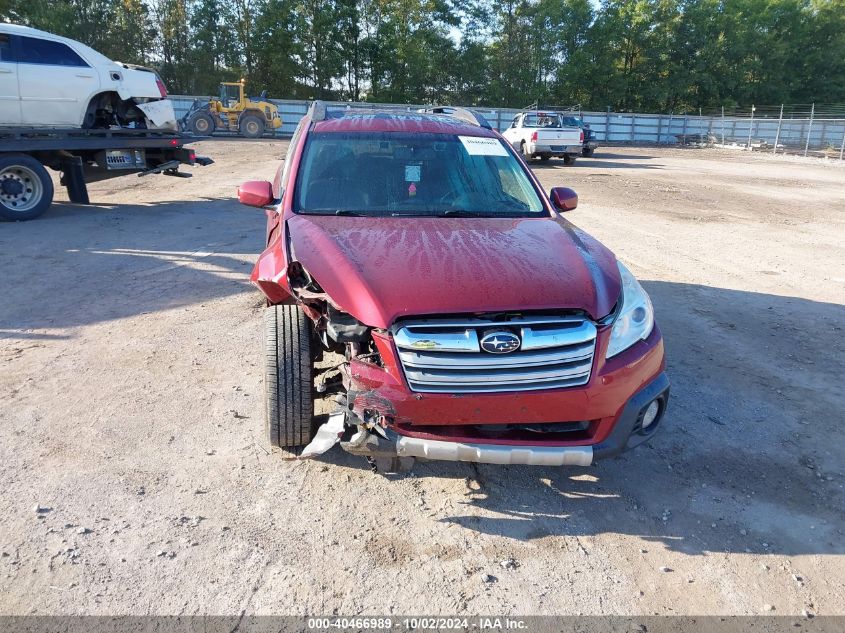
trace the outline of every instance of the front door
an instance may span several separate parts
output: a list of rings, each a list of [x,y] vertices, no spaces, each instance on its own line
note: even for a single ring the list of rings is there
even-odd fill
[[[0,125],[21,125],[21,110],[18,86],[18,67],[12,55],[11,40],[10,35],[0,32]]]

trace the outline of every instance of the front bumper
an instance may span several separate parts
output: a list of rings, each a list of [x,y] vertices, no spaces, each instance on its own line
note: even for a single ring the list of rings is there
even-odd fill
[[[350,362],[348,406],[353,419],[377,421],[384,431],[381,438],[374,434],[359,436],[355,442],[344,442],[344,448],[354,453],[375,456],[393,456],[503,464],[564,465],[586,465],[597,459],[613,456],[648,439],[658,429],[668,398],[669,384],[665,372],[663,344],[659,329],[656,325],[651,335],[614,358],[605,359],[609,329],[600,330],[590,382],[583,386],[533,391],[491,393],[421,393],[411,391],[398,364],[392,339],[387,335],[373,336],[383,361],[383,367],[355,359]],[[572,432],[528,433],[494,436],[479,434],[479,425],[545,425],[550,424],[582,424],[579,430]],[[662,400],[658,419],[644,433],[638,426],[644,408],[657,397]]]
[[[383,431],[384,437],[374,434],[359,434],[350,441],[342,443],[343,448],[350,453],[376,458],[420,458],[432,460],[457,461],[505,465],[560,466],[588,466],[596,460],[613,457],[650,439],[657,431],[665,414],[669,393],[669,382],[665,373],[661,372],[654,380],[630,398],[616,422],[610,435],[600,444],[580,446],[512,445],[457,442],[401,435],[390,429]],[[660,404],[658,416],[646,430],[639,428],[645,408],[656,399]]]

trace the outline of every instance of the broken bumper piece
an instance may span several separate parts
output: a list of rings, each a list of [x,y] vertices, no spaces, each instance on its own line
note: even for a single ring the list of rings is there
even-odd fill
[[[565,447],[492,445],[488,444],[461,443],[406,437],[400,437],[396,443],[399,457],[416,457],[434,460],[459,461],[506,465],[567,466],[588,466],[593,462],[592,446]]]
[[[307,445],[299,457],[303,459],[313,458],[325,453],[337,443],[348,453],[376,459],[387,458],[418,458],[432,460],[469,462],[506,465],[560,466],[589,466],[593,461],[593,446],[552,446],[506,445],[454,442],[402,436],[389,429],[368,430],[362,427],[347,441],[340,441],[346,426],[346,412],[340,411],[332,414],[326,423],[320,426],[312,442]]]
[[[456,461],[509,465],[561,466],[589,466],[593,459],[592,446],[563,447],[483,444],[452,442],[401,436],[390,430],[386,430],[387,439],[366,431],[360,431],[348,442],[340,442],[343,449],[350,453],[374,458],[395,457],[405,458],[410,457],[433,460]]]
[[[345,413],[341,411],[330,415],[328,421],[320,426],[317,431],[314,438],[303,450],[299,457],[301,459],[307,459],[316,457],[326,452],[339,442],[345,428]]]

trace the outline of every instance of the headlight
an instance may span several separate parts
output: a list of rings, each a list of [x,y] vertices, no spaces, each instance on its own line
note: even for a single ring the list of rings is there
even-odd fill
[[[611,335],[606,355],[607,359],[614,356],[634,345],[637,341],[646,339],[651,333],[654,323],[653,307],[649,297],[645,291],[629,270],[622,263],[618,262],[622,283],[622,307],[612,326]]]

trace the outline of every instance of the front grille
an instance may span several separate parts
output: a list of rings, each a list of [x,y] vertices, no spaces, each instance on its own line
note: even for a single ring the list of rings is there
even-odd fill
[[[411,390],[419,392],[447,393],[522,391],[582,386],[589,381],[595,347],[596,327],[591,321],[578,317],[540,316],[534,317],[520,316],[501,320],[475,318],[459,319],[431,319],[400,322],[392,330],[402,366]],[[519,336],[520,346],[516,351],[505,353],[492,353],[482,350],[480,342],[487,332],[509,332]]]

